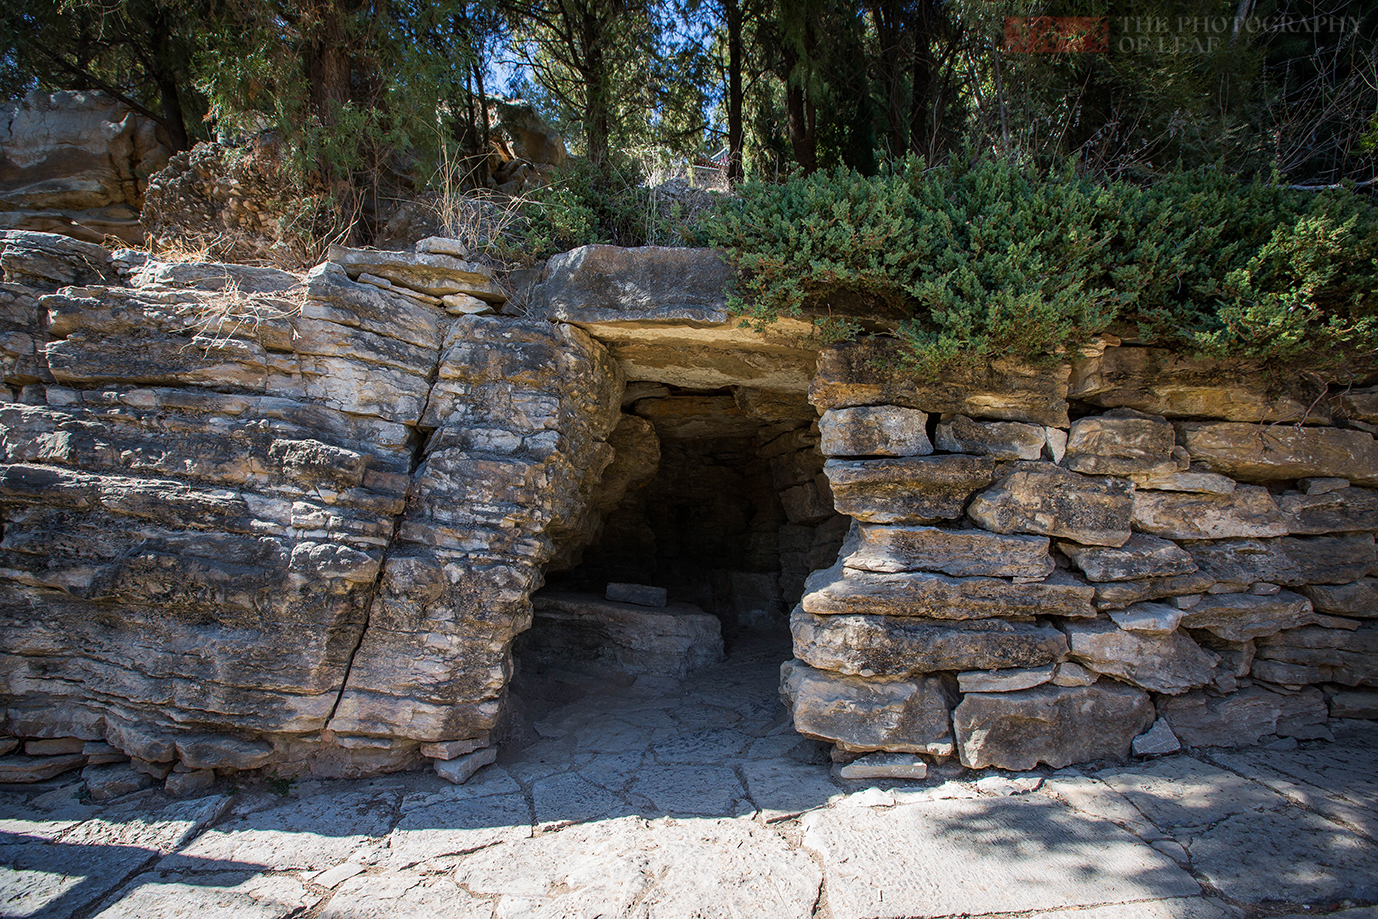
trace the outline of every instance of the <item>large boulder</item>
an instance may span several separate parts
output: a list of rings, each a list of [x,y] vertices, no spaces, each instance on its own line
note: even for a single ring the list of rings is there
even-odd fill
[[[1272,481],[1314,477],[1343,477],[1356,485],[1378,486],[1378,445],[1370,433],[1336,428],[1307,428],[1294,425],[1272,425],[1264,427],[1250,424],[1215,422],[1182,422],[1177,425],[1179,437],[1191,456],[1192,463],[1237,479],[1252,481]]]
[[[1355,629],[1341,629],[1312,626],[1286,630],[1259,640],[1256,644],[1256,656],[1251,672],[1257,678],[1271,682],[1291,685],[1327,682],[1339,683],[1349,686],[1378,686],[1378,624],[1369,621]]]
[[[1133,739],[1154,721],[1154,706],[1145,692],[1104,679],[1086,687],[1065,687],[1046,685],[1015,692],[967,694],[952,713],[961,763],[970,768],[1032,769],[1040,762],[1056,769],[1086,761],[1127,758]]]
[[[803,735],[836,743],[841,749],[853,752],[890,751],[946,756],[952,753],[951,707],[956,698],[951,678],[938,676],[882,680],[867,679],[816,669],[800,661],[789,661],[781,667],[781,694],[793,717],[794,729]]]
[[[1049,551],[1050,539],[1042,536],[993,534],[979,529],[951,529],[923,526],[859,524],[855,526],[841,554],[846,568],[876,572],[931,571],[958,577],[977,576],[1041,580],[1053,572],[1054,563]]]
[[[1133,528],[1138,531],[1170,539],[1203,540],[1239,537],[1266,537],[1287,535],[1287,523],[1267,489],[1259,486],[1240,486],[1229,494],[1161,491],[1136,491],[1133,498]]]
[[[1177,471],[1172,455],[1175,444],[1175,433],[1171,425],[1161,416],[1152,416],[1125,409],[1117,409],[1104,416],[1085,417],[1073,422],[1069,431],[1063,464],[1072,471],[1094,475],[1122,475],[1159,471]]]
[[[1087,545],[1122,546],[1130,539],[1130,516],[1133,505],[1133,486],[1128,482],[1112,478],[1083,476],[1047,463],[1036,463],[1014,472],[973,498],[967,511],[972,520],[985,529],[1002,534],[1021,533],[1058,537]]]
[[[813,329],[808,321],[781,319],[764,332],[742,327],[742,322],[728,313],[727,298],[735,283],[735,271],[716,250],[669,247],[626,248],[592,244],[555,256],[549,261],[531,299],[531,310],[537,315],[578,326],[609,347],[627,378],[698,389],[715,389],[742,384],[758,390],[805,392],[815,369],[817,352],[800,341]]]
[[[1258,368],[1233,369],[1213,360],[1185,357],[1165,349],[1138,347],[1108,347],[1098,354],[1074,363],[1068,389],[1069,397],[1107,408],[1122,407],[1171,418],[1214,418],[1240,422],[1308,421],[1314,423],[1328,421],[1323,409],[1285,395],[1270,396],[1260,384]]]
[[[1251,745],[1272,734],[1304,738],[1323,736],[1315,730],[1327,720],[1326,702],[1319,691],[1312,689],[1296,694],[1283,694],[1256,685],[1223,695],[1212,690],[1200,690],[1161,701],[1158,707],[1160,717],[1165,720],[1183,744],[1194,747]]]
[[[1217,658],[1204,650],[1185,634],[1175,632],[1164,635],[1147,634],[1122,628],[1108,619],[1063,624],[1063,631],[1068,637],[1070,658],[1092,670],[1154,692],[1176,694],[1211,682]]]
[[[1058,548],[1093,582],[1129,581],[1146,578],[1165,577],[1191,573],[1197,570],[1197,564],[1189,553],[1171,541],[1143,534],[1135,534],[1120,547],[1085,546],[1072,542],[1060,542]]]
[[[997,577],[955,577],[924,571],[884,573],[856,570],[839,565],[810,575],[801,604],[806,612],[833,615],[853,613],[952,620],[996,618],[1032,620],[1036,615],[1059,615],[1072,618],[1094,616],[1092,587],[1054,576],[1044,581],[1019,584]]]
[[[1068,425],[1066,387],[1069,370],[1066,365],[1051,368],[1028,366],[1004,360],[966,362],[946,369],[934,380],[920,381],[897,367],[883,340],[870,339],[834,345],[819,353],[817,371],[809,388],[810,400],[820,411],[855,406],[887,404],[917,409],[933,414],[955,413],[973,418],[1026,422],[1064,428]]]
[[[1063,659],[1068,645],[1064,634],[1049,626],[992,619],[965,621],[946,621],[866,615],[814,615],[797,608],[791,619],[796,657],[814,667],[851,675],[904,677],[934,672],[1040,667]]]
[[[837,511],[867,523],[933,523],[961,518],[971,494],[991,483],[997,463],[991,458],[952,455],[869,460],[829,460],[824,467]]]
[[[111,235],[135,244],[144,238],[138,218],[150,177],[167,163],[171,150],[165,134],[154,122],[101,92],[33,92],[21,100],[0,105],[0,228],[54,233],[96,243]]]

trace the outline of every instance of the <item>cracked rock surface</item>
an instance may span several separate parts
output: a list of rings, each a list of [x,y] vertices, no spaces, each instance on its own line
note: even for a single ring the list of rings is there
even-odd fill
[[[77,797],[80,783],[64,777],[33,785],[0,787],[0,916],[313,918],[633,916],[642,917],[1036,917],[1040,919],[1230,919],[1310,915],[1372,919],[1378,894],[1378,784],[1373,775],[1378,727],[1365,721],[1332,721],[1336,741],[1160,758],[1021,774],[965,772],[940,764],[922,781],[850,782],[834,778],[822,746],[794,735],[775,691],[785,643],[759,641],[735,647],[725,662],[681,682],[658,677],[615,689],[582,685],[584,694],[538,716],[529,742],[457,787],[426,771],[355,780],[265,781],[239,788],[223,780],[211,795],[181,802],[150,789],[97,805]]]

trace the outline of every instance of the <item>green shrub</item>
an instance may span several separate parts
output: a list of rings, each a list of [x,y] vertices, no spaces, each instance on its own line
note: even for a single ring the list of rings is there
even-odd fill
[[[661,235],[661,221],[650,189],[646,187],[639,169],[629,162],[611,164],[599,169],[583,158],[572,161],[552,182],[527,194],[520,208],[522,220],[514,245],[523,253],[538,259],[587,244],[604,243],[626,246],[641,246]]]
[[[877,315],[906,316],[894,332],[911,371],[929,376],[954,361],[1008,356],[1034,362],[1048,361],[1118,323],[1137,323],[1138,334],[1183,351],[1242,358],[1328,364],[1344,361],[1372,364],[1378,340],[1378,207],[1351,191],[1301,192],[1206,172],[1176,173],[1151,186],[1093,182],[1070,169],[1050,174],[998,160],[930,169],[911,158],[870,179],[844,169],[793,178],[780,186],[750,182],[706,221],[704,242],[726,249],[740,270],[740,294],[731,305],[744,319],[759,325],[781,315],[822,314],[820,324],[844,332],[856,330],[856,317],[827,316],[829,303],[844,293]]]

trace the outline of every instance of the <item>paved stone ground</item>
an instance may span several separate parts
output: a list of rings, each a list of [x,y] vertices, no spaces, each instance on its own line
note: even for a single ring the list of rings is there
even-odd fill
[[[1378,918],[1378,724],[1337,722],[1336,742],[1166,758],[1036,775],[966,774],[950,768],[915,783],[838,783],[817,746],[792,734],[776,695],[777,667],[786,649],[762,645],[741,649],[725,665],[676,686],[653,681],[578,698],[536,723],[539,738],[457,788],[428,772],[356,781],[260,782],[188,802],[145,791],[98,807],[83,803],[72,779],[0,790],[0,917],[428,919],[547,917],[1012,917],[1075,919],[1216,919],[1330,914],[1338,919]]]

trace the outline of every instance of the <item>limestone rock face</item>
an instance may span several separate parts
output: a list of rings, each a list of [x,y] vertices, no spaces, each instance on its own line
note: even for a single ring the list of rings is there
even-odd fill
[[[951,709],[954,699],[950,677],[918,677],[913,679],[867,680],[814,668],[795,660],[782,665],[781,694],[792,714],[795,730],[807,736],[829,741],[850,752],[890,751],[947,756],[953,752]]]
[[[1130,515],[1133,504],[1133,486],[1125,481],[1111,478],[1085,477],[1050,464],[1035,464],[1032,468],[1015,472],[973,498],[967,513],[979,526],[997,533],[1024,533],[1059,537],[1087,545],[1122,546],[1130,539]]]
[[[1093,582],[1128,581],[1152,577],[1168,577],[1197,571],[1197,563],[1190,554],[1171,541],[1142,534],[1135,534],[1120,547],[1092,547],[1070,542],[1059,543],[1059,548]]]
[[[1334,428],[1300,428],[1290,425],[1260,426],[1234,423],[1182,422],[1177,425],[1179,437],[1191,455],[1192,462],[1212,471],[1249,481],[1286,480],[1312,476],[1346,478],[1356,485],[1378,486],[1378,447],[1372,435],[1364,432]]]
[[[1092,617],[1093,587],[1059,580],[1020,584],[999,578],[979,577],[956,578],[933,572],[876,573],[837,566],[810,575],[801,605],[806,612],[827,615],[850,614],[882,614],[890,616],[956,620],[993,618],[1033,620],[1035,614]]]
[[[1080,418],[1071,425],[1063,463],[1072,471],[1094,475],[1122,475],[1148,472],[1172,466],[1172,452],[1175,445],[1175,431],[1164,418],[1121,409],[1113,411],[1104,416]]]
[[[1054,570],[1054,563],[1048,551],[1050,541],[1047,537],[993,534],[977,529],[958,530],[919,526],[860,524],[843,549],[842,558],[847,568],[877,572],[930,571],[961,577],[973,576],[1042,579]]]
[[[1303,737],[1316,736],[1308,727],[1324,723],[1326,716],[1325,700],[1315,688],[1296,695],[1286,695],[1255,685],[1224,695],[1208,690],[1201,690],[1159,702],[1159,713],[1184,745],[1195,747],[1244,745],[1257,743],[1263,737],[1274,734]]]
[[[1092,670],[1155,692],[1174,695],[1211,682],[1217,658],[1202,649],[1185,634],[1151,635],[1127,630],[1107,620],[1066,623],[1062,628],[1068,639],[1071,658]]]
[[[1289,397],[1269,398],[1257,384],[1257,372],[1228,370],[1215,361],[1182,357],[1163,349],[1136,347],[1109,347],[1095,357],[1075,362],[1068,389],[1070,397],[1108,408],[1123,407],[1172,418],[1216,418],[1239,422],[1296,422],[1305,417],[1312,422],[1329,420],[1304,403]]]
[[[880,345],[872,340],[833,345],[819,354],[817,372],[809,388],[810,401],[821,411],[854,406],[886,404],[922,410],[931,414],[954,413],[974,418],[1014,421],[1065,428],[1068,424],[1066,403],[1068,367],[1036,368],[1005,361],[975,362],[945,371],[936,382],[917,384],[910,374],[882,369]]]
[[[1288,524],[1267,490],[1257,486],[1240,486],[1231,494],[1136,491],[1133,500],[1133,526],[1138,531],[1172,539],[1202,540],[1241,537],[1286,536]]]
[[[1045,685],[1016,692],[967,694],[952,714],[961,764],[973,768],[1031,769],[1040,762],[1057,769],[1079,762],[1127,758],[1133,739],[1154,721],[1154,706],[1145,692],[1103,679],[1088,687],[1066,687]]]
[[[139,214],[150,176],[166,165],[172,149],[154,123],[101,92],[34,92],[22,100],[0,105],[0,228],[62,234],[96,244],[113,235],[133,244],[143,240]]]
[[[960,414],[943,416],[936,430],[936,444],[939,449],[953,453],[976,454],[1009,460],[1035,460],[1040,458],[1047,442],[1047,436],[1042,426],[1017,422],[981,422]]]
[[[495,725],[508,676],[510,641],[531,622],[527,598],[543,565],[591,497],[614,450],[605,442],[619,417],[620,376],[604,350],[576,329],[491,317],[453,318],[439,302],[351,280],[342,266],[324,265],[308,278],[234,265],[170,265],[142,256],[84,252],[75,240],[7,232],[0,264],[24,285],[86,284],[45,296],[41,287],[5,285],[15,322],[28,310],[43,310],[43,323],[23,325],[31,358],[15,359],[7,383],[27,373],[36,379],[25,401],[0,405],[0,506],[7,536],[0,550],[0,730],[21,736],[69,736],[108,743],[138,761],[205,769],[255,769],[355,774],[414,766],[419,743],[485,738]]]
[[[796,657],[814,667],[851,675],[903,677],[939,671],[1039,667],[1063,659],[1068,643],[1062,633],[1049,626],[990,619],[956,622],[938,622],[922,619],[864,615],[813,615],[798,608],[790,619]]]
[[[745,329],[727,313],[727,294],[735,282],[733,270],[716,250],[651,247],[627,248],[594,244],[552,257],[532,298],[532,309],[547,318],[577,325],[607,345],[627,378],[707,390],[736,385],[764,391],[805,393],[816,364],[816,352],[797,343],[813,328],[808,321],[781,319],[768,334]]]
[[[927,416],[924,412],[892,406],[864,406],[826,411],[818,423],[821,436],[821,452],[826,456],[852,457],[867,456],[919,456],[932,454],[933,448],[926,431]]]
[[[828,460],[824,470],[830,483],[835,506],[839,512],[868,523],[929,523],[960,518],[971,495],[992,481],[997,463],[988,458],[953,455],[873,460]]]

